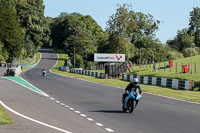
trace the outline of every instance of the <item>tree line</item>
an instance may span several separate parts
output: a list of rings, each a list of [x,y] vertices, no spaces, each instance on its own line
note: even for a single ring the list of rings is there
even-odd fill
[[[0,0],[0,62],[11,62],[15,58],[23,58],[32,57],[35,53],[42,45],[49,44],[50,42],[50,30],[47,26],[47,22],[45,17],[44,16],[44,9],[43,0]]]
[[[145,14],[141,12],[136,12],[133,10],[131,5],[126,4],[118,5],[115,14],[111,15],[108,20],[106,29],[104,31],[90,15],[83,15],[79,13],[62,13],[57,17],[54,18],[50,17],[44,17],[44,9],[43,0],[0,0],[0,62],[10,62],[14,57],[21,58],[25,58],[34,55],[37,50],[44,46],[52,47],[56,48],[63,49],[72,57],[72,65],[79,67],[88,68],[95,63],[87,61],[87,53],[117,53],[126,54],[126,59],[136,63],[137,62],[151,61],[153,60],[157,62],[175,59],[190,56],[189,51],[192,43],[196,45],[193,48],[193,54],[199,54],[200,40],[200,8],[196,7],[190,13],[190,19],[189,28],[187,28],[177,32],[177,36],[172,40],[168,40],[165,45],[161,43],[155,34],[159,29],[160,21],[155,19],[151,14]],[[75,64],[73,64],[74,60],[76,60]]]

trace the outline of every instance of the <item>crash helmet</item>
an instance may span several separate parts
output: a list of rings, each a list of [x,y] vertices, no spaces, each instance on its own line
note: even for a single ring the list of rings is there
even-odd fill
[[[138,86],[139,85],[139,81],[138,78],[134,78],[132,82],[134,84],[132,85]]]

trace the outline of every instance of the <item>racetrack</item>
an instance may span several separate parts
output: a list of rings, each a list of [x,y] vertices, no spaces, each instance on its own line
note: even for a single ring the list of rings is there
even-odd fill
[[[94,127],[105,129],[106,128],[111,129],[106,131],[121,133],[186,133],[200,133],[200,128],[199,124],[200,122],[200,105],[161,97],[148,94],[144,94],[142,100],[132,114],[123,113],[121,109],[121,96],[124,90],[119,88],[107,86],[80,80],[61,76],[48,72],[46,77],[42,77],[42,73],[41,72],[43,68],[50,69],[55,65],[57,56],[52,54],[49,50],[41,50],[42,58],[39,64],[34,68],[22,74],[22,77],[49,95],[53,98],[62,103],[69,106],[75,110],[79,111],[87,116],[87,118],[91,118],[93,121]],[[97,132],[101,133],[103,130],[98,130]],[[78,116],[79,114],[73,113]],[[74,132],[80,132],[80,130]],[[83,125],[85,124],[83,120]],[[83,131],[87,131],[86,129]]]

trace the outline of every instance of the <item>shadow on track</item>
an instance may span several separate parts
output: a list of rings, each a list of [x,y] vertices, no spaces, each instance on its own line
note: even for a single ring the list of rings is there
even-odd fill
[[[89,111],[91,112],[95,112],[108,113],[125,113],[123,111],[119,110],[100,110],[96,111]]]

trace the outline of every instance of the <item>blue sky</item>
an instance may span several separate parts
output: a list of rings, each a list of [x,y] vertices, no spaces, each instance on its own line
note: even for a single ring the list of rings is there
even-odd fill
[[[133,6],[133,10],[136,12],[141,12],[145,14],[149,13],[154,16],[154,19],[162,21],[159,27],[159,29],[156,34],[157,38],[159,38],[162,43],[165,43],[168,39],[172,39],[177,35],[177,31],[182,29],[184,28],[188,28],[189,20],[190,17],[189,14],[193,9],[193,7],[200,7],[200,0],[44,0],[45,10],[45,16],[56,17],[62,12],[73,13],[73,12],[77,12],[83,15],[89,15],[93,17],[100,26],[104,29],[106,28],[106,23],[111,15],[115,14],[117,7],[117,3],[121,5],[125,3],[130,4]]]

